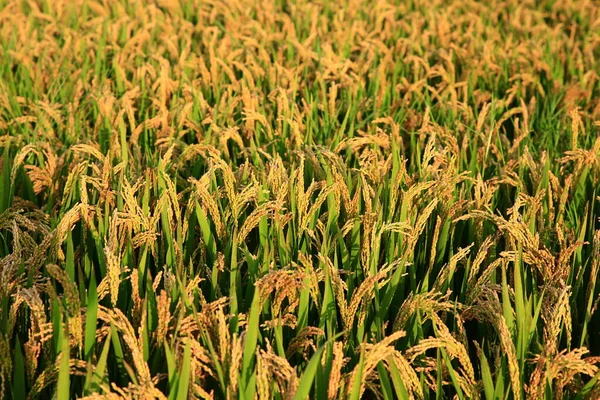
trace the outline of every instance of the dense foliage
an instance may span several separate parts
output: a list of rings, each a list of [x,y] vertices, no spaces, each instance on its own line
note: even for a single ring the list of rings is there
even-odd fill
[[[195,398],[260,399],[459,398],[514,399],[599,398],[600,330],[598,274],[600,259],[600,4],[592,0],[408,0],[291,1],[287,0],[0,0],[0,352],[0,398]]]

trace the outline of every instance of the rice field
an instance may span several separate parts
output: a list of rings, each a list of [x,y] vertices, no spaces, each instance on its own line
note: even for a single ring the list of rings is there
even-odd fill
[[[0,0],[0,399],[8,399],[448,399],[600,399],[600,284],[600,3],[594,0],[115,0]]]

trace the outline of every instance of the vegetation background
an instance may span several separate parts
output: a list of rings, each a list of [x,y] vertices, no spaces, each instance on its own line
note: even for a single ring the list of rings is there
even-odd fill
[[[0,0],[0,399],[57,398],[378,399],[522,399],[599,398],[600,329],[598,273],[600,269],[600,3],[592,0],[376,0],[311,1],[299,0]]]

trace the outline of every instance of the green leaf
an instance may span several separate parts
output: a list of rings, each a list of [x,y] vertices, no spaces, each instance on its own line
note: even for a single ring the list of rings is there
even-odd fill
[[[382,391],[383,396],[385,400],[393,399],[393,391],[391,382],[387,371],[383,362],[379,362],[377,366],[377,370],[380,378],[380,384]]]
[[[359,400],[360,396],[360,391],[363,371],[365,360],[365,350],[364,346],[361,346],[361,350],[360,355],[359,362],[357,366],[357,372],[354,376],[354,382],[352,382],[352,390],[350,396],[350,400]]]
[[[107,364],[108,356],[111,340],[111,335],[109,334],[106,338],[104,344],[102,352],[98,361],[95,367],[90,363],[87,368],[89,368],[88,373],[84,387],[84,392],[89,394],[88,389],[91,392],[95,392],[99,390],[100,386],[104,381]],[[111,331],[114,329],[111,324]]]
[[[191,344],[188,340],[184,352],[183,362],[180,375],[177,391],[178,395],[176,400],[186,400],[188,397],[189,383],[190,379],[191,367]]]
[[[165,339],[163,344],[164,346],[165,355],[167,366],[168,380],[170,391],[170,393],[176,393],[175,391],[176,385],[174,385],[176,376],[176,367],[175,358],[168,344]],[[170,394],[169,398],[173,397]]]
[[[69,360],[70,356],[69,339],[68,341],[69,336],[66,331],[62,339],[62,344],[61,359],[59,367],[58,379],[56,395],[58,400],[68,400],[70,397],[70,373]]]
[[[259,291],[255,290],[254,296],[249,315],[248,324],[246,330],[246,335],[242,363],[242,376],[244,385],[247,383],[252,371],[250,367],[255,355],[259,332],[260,300]]]
[[[482,350],[479,357],[481,368],[481,372],[484,389],[484,393],[487,400],[494,400],[494,386],[491,372],[488,361],[485,355]]]
[[[84,354],[87,361],[91,361],[96,341],[97,316],[98,304],[97,287],[94,273],[92,270],[87,299],[86,322],[85,327],[84,350]]]
[[[26,399],[26,387],[25,372],[24,361],[20,341],[17,335],[15,342],[14,364],[13,368],[13,372],[12,393],[14,399]]]
[[[391,378],[394,386],[395,392],[397,398],[403,400],[408,400],[410,397],[406,389],[401,377],[400,372],[398,368],[394,362],[391,362],[390,365]]]
[[[294,397],[294,400],[305,400],[309,396],[316,373],[319,365],[321,361],[321,355],[325,347],[322,345],[312,357],[302,375],[299,382],[298,389]]]

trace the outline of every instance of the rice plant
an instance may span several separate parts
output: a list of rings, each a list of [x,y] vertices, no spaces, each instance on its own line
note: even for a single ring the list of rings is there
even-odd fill
[[[600,398],[600,287],[597,283],[600,265],[600,4],[593,0],[341,0],[0,0],[0,399],[191,399],[571,399]]]

